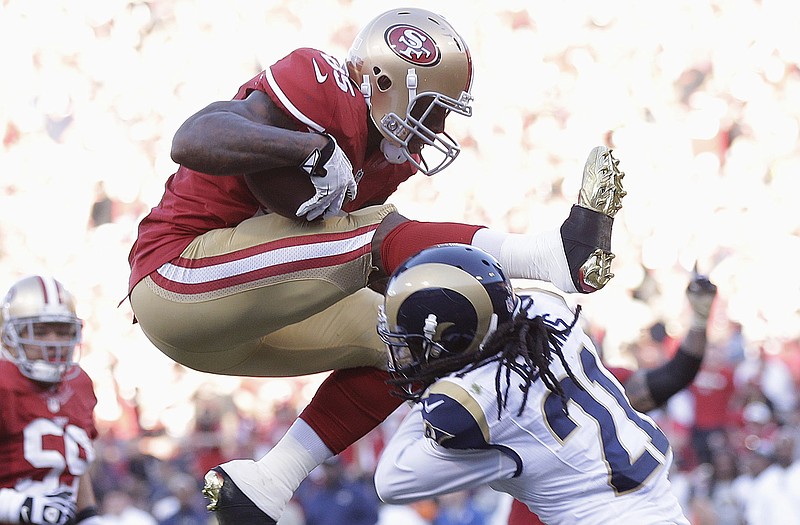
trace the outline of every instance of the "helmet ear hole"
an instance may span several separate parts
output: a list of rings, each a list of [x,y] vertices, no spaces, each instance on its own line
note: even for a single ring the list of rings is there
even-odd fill
[[[422,9],[406,8],[389,10],[377,16],[360,30],[347,54],[346,67],[349,77],[361,87],[367,78],[369,89],[362,87],[361,91],[365,96],[370,120],[387,141],[396,147],[385,156],[389,162],[407,162],[424,174],[431,175],[449,166],[461,151],[457,141],[445,133],[444,122],[438,119],[434,128],[421,119],[409,115],[409,106],[419,94],[431,96],[444,115],[454,112],[464,116],[471,116],[472,60],[466,44],[453,27],[441,15]],[[427,147],[428,159],[423,158],[422,147]],[[402,154],[402,158],[395,152],[399,148]]]
[[[392,81],[388,76],[384,75],[380,75],[377,79],[376,83],[378,87],[381,91],[386,91],[390,89],[392,85]]]

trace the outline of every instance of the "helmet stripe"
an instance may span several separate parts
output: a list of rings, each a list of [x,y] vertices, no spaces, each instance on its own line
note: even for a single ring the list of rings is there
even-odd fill
[[[35,276],[38,282],[43,296],[43,301],[45,305],[49,304],[50,300],[50,294],[48,291],[48,284],[42,276]]]
[[[67,301],[66,296],[67,295],[61,283],[55,279],[49,276],[36,275],[35,278],[40,288],[43,300],[43,304],[45,308],[52,306],[64,305]]]

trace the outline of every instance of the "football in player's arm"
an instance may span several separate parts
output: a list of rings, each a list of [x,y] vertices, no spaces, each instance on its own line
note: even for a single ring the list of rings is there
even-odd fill
[[[573,311],[559,295],[539,290],[517,296],[494,258],[471,247],[451,245],[425,249],[396,270],[389,282],[379,320],[379,333],[387,346],[398,394],[416,403],[384,450],[375,473],[376,490],[384,502],[402,504],[487,483],[495,490],[505,492],[529,506],[549,525],[627,523],[689,525],[670,487],[667,475],[673,454],[665,435],[651,418],[633,409],[620,384],[601,362],[589,337],[578,326],[580,309]]]
[[[0,365],[0,524],[73,525],[101,525],[102,519],[98,514],[88,469],[95,456],[93,441],[97,435],[94,419],[95,396],[91,380],[76,362],[76,349],[81,343],[82,321],[76,314],[74,297],[60,282],[48,276],[35,275],[21,279],[11,286],[1,305],[2,356]]]

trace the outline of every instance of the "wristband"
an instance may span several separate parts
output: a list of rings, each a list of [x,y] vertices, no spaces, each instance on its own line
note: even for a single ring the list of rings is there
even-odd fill
[[[93,516],[87,517],[79,522],[73,522],[77,525],[103,525],[106,523],[100,515],[95,515]]]
[[[91,518],[98,516],[98,511],[96,506],[92,505],[84,508],[77,512],[74,519],[74,524],[76,525],[81,524],[86,525],[90,525],[94,522]]]
[[[7,488],[2,488],[0,491],[0,523],[18,523],[20,510],[26,499],[26,495],[19,492],[13,489]]]
[[[332,158],[336,145],[335,139],[330,135],[325,133],[320,133],[328,138],[328,144],[320,150],[315,148],[303,162],[300,167],[310,176],[319,176],[323,177],[327,174],[324,165]]]

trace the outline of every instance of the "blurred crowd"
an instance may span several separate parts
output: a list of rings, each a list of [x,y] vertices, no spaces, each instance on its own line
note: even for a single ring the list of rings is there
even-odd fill
[[[800,405],[797,392],[800,381],[800,348],[788,346],[779,354],[759,344],[751,352],[738,324],[726,321],[724,328],[717,326],[715,340],[709,347],[700,371],[691,387],[673,397],[667,405],[651,413],[667,435],[674,450],[672,485],[693,525],[755,525],[800,523]],[[111,498],[109,513],[123,496],[131,508],[151,513],[151,523],[176,523],[168,519],[181,508],[196,521],[181,521],[184,525],[207,522],[199,492],[201,478],[207,469],[231,457],[258,457],[275,443],[302,408],[297,399],[280,402],[259,413],[268,415],[259,418],[237,406],[233,395],[198,395],[193,399],[197,412],[189,431],[178,440],[161,432],[139,432],[129,439],[119,439],[112,431],[104,432],[98,444],[99,456],[92,473],[101,499]],[[317,468],[300,488],[281,525],[503,525],[511,501],[487,489],[456,494],[408,506],[385,506],[378,501],[371,482],[377,458],[405,410],[405,405],[381,426],[333,460]],[[655,367],[675,352],[681,340],[668,335],[661,322],[645,328],[625,349],[641,367]],[[586,328],[603,352],[606,348],[603,327],[592,323]],[[718,312],[712,324],[719,325]]]
[[[464,151],[452,168],[431,178],[412,177],[392,199],[406,216],[424,220],[460,220],[520,232],[553,228],[562,222],[577,194],[584,157],[595,144],[609,144],[622,161],[628,194],[614,227],[615,278],[601,293],[569,299],[581,303],[608,363],[649,367],[669,356],[687,324],[683,290],[695,265],[719,286],[708,358],[693,387],[655,415],[670,434],[676,453],[675,483],[695,523],[741,523],[748,511],[794,508],[786,501],[736,506],[736,517],[720,510],[720,500],[772,498],[791,492],[768,490],[770,486],[796,487],[799,418],[796,393],[800,378],[800,274],[791,265],[800,258],[800,216],[794,208],[800,189],[800,47],[795,42],[800,13],[791,2],[775,0],[553,2],[510,0],[469,6],[453,0],[404,3],[443,12],[469,43],[476,67],[474,117],[451,122]],[[383,0],[248,1],[174,0],[88,0],[83,2],[2,0],[0,4],[0,65],[5,75],[0,87],[0,271],[7,283],[30,273],[53,273],[73,290],[86,325],[82,363],[96,383],[101,440],[96,479],[108,513],[137,508],[168,524],[179,508],[203,509],[195,490],[183,492],[221,458],[257,455],[268,448],[324,378],[256,379],[209,376],[177,366],[153,348],[136,327],[126,302],[127,256],[139,219],[155,204],[174,165],[168,156],[172,134],[186,117],[212,101],[232,97],[241,83],[297,46],[312,46],[342,58],[360,25],[394,4]],[[343,460],[347,479],[365,480],[380,440],[374,436]],[[465,499],[480,509],[488,506],[482,493]],[[420,508],[422,523],[432,523],[436,510]]]

